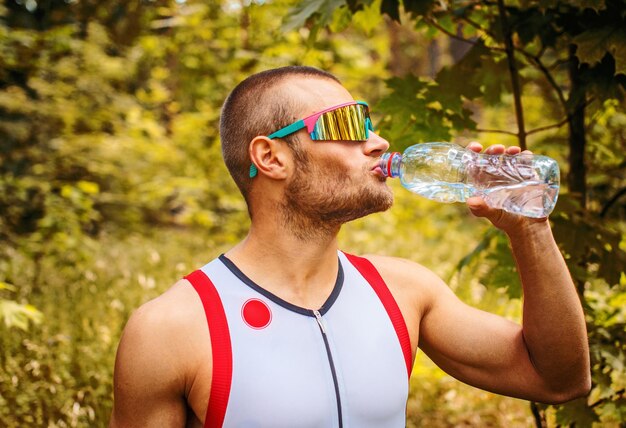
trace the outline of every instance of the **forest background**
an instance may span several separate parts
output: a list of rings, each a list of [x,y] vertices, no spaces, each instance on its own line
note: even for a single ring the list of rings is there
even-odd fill
[[[412,376],[407,426],[620,426],[626,418],[626,108],[626,2],[605,0],[543,1],[315,0],[142,0],[5,0],[0,8],[0,427],[42,427],[106,426],[112,406],[112,373],[116,347],[124,325],[133,310],[244,237],[248,223],[245,206],[223,165],[217,129],[220,106],[228,92],[248,74],[276,66],[306,64],[334,72],[355,96],[371,102],[376,129],[398,150],[419,142],[442,141],[516,144],[559,160],[562,173],[561,195],[550,222],[577,285],[588,322],[594,386],[587,397],[559,406],[546,406],[482,392],[451,379],[419,352]],[[521,290],[506,239],[483,220],[473,218],[462,204],[446,205],[420,199],[392,182],[397,202],[390,211],[348,224],[340,234],[341,248],[354,253],[374,252],[413,259],[436,271],[468,303],[519,321]]]

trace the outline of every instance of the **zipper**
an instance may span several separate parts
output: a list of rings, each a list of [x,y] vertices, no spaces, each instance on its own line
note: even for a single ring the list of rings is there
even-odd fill
[[[325,346],[329,362],[334,385],[335,392],[337,405],[338,415],[339,428],[343,428],[342,418],[342,414],[341,403],[338,384],[337,376],[331,352],[327,336],[326,329],[323,322],[321,314],[318,310],[312,310],[320,329]]]
[[[317,310],[313,310],[314,316],[315,314],[316,319],[321,331],[324,336],[326,335],[326,331],[322,320],[320,312]],[[326,340],[326,337],[324,337],[324,340]]]

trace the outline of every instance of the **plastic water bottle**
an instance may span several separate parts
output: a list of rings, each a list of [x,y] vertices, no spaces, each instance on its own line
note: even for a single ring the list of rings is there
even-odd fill
[[[471,196],[481,196],[489,206],[502,209],[508,212],[534,218],[547,217],[556,205],[559,189],[560,175],[558,163],[549,157],[531,154],[505,155],[493,155],[477,153],[455,144],[438,142],[418,144],[407,148],[403,154],[396,152],[384,153],[379,164],[386,177],[399,177],[404,187],[413,192],[429,199],[441,202],[463,202]]]

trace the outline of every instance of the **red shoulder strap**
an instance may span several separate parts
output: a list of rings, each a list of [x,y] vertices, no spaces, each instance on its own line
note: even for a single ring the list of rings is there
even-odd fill
[[[209,328],[213,360],[211,389],[204,426],[206,428],[217,428],[222,427],[229,399],[232,377],[232,350],[227,320],[220,297],[214,285],[205,273],[199,269],[184,277],[191,283],[199,296],[203,305]]]
[[[412,351],[407,327],[404,319],[395,299],[390,292],[388,287],[379,273],[370,261],[364,258],[344,253],[348,259],[372,287],[383,305],[394,327],[403,353],[406,365],[408,377],[410,378],[412,367]]]

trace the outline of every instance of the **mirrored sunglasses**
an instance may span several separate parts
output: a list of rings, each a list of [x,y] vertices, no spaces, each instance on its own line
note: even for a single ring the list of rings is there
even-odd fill
[[[293,123],[269,135],[268,138],[282,138],[292,134],[304,128],[306,128],[312,140],[317,141],[349,141],[362,142],[367,140],[369,136],[369,131],[373,129],[368,104],[362,101],[354,101],[338,105],[316,113]],[[250,178],[254,178],[257,174],[256,166],[253,163],[250,168]]]

